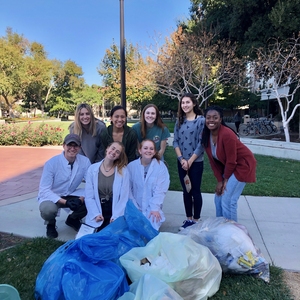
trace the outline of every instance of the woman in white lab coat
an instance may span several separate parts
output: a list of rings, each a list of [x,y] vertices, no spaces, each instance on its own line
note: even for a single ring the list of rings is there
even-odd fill
[[[141,157],[136,160],[131,162],[128,166],[128,168],[130,175],[130,197],[136,206],[150,222],[153,227],[158,230],[165,219],[162,209],[163,204],[166,193],[168,190],[170,182],[168,170],[164,162],[160,161],[160,157],[156,151],[155,145],[153,141],[147,139],[142,141],[139,147],[139,152]]]
[[[124,214],[125,207],[129,197],[129,174],[126,166],[127,162],[127,158],[125,153],[125,149],[122,143],[118,142],[112,142],[107,148],[105,158],[99,163],[92,164],[88,170],[87,174],[85,191],[86,195],[85,201],[87,212],[85,223],[100,230]]]

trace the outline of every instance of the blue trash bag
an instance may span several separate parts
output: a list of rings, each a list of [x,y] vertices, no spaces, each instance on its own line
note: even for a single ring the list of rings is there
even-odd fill
[[[132,201],[128,201],[125,211],[124,217],[119,217],[113,222],[98,233],[86,235],[76,240],[69,241],[57,249],[46,261],[37,277],[35,291],[35,299],[52,300],[61,299],[65,299],[62,290],[61,283],[64,273],[64,266],[69,260],[74,259],[80,262],[87,262],[96,265],[101,261],[110,261],[122,267],[119,261],[120,257],[134,247],[143,247],[153,238],[158,235],[158,231],[152,228],[151,224],[135,206]],[[88,276],[90,274],[84,273]]]
[[[159,234],[159,232],[153,228],[151,224],[147,218],[136,208],[132,200],[128,200],[125,210],[124,216],[128,225],[129,229],[132,230],[136,231],[143,236],[144,236],[147,241],[147,242],[151,240]]]
[[[50,256],[46,261],[37,277],[36,281],[35,292],[35,299],[41,299],[45,300],[56,299],[64,299],[63,297],[61,285],[61,280],[63,272],[64,263],[70,259],[82,260],[84,254],[79,250],[75,241],[72,240],[67,242],[50,255]]]
[[[101,261],[95,265],[88,262],[82,262],[72,259],[65,263],[63,270],[62,287],[64,296],[66,300],[94,300],[99,299],[104,300],[117,299],[129,290],[129,289],[125,274],[117,265],[109,261]]]

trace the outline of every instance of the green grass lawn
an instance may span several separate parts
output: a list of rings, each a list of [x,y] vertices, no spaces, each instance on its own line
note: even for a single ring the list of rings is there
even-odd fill
[[[43,264],[50,254],[62,244],[62,242],[45,238],[34,238],[7,250],[0,252],[0,283],[5,283],[10,284],[16,287],[20,293],[22,300],[27,300],[34,299],[34,290],[36,277],[40,271]],[[255,155],[257,162],[257,182],[252,184],[247,184],[243,192],[243,195],[283,197],[300,197],[300,186],[298,182],[300,177],[300,161],[296,161],[276,158],[267,156]],[[219,291],[211,299],[216,300],[220,299],[237,300],[275,299],[288,300],[293,300],[282,278],[282,270],[274,266],[270,266],[270,283],[268,284],[251,276],[243,275],[224,275],[221,284]],[[177,168],[177,159],[174,151],[172,147],[167,147],[165,158],[168,164],[171,181],[170,190],[174,190],[181,191],[181,186],[179,182]],[[202,192],[207,193],[213,193],[216,184],[216,180],[211,170],[206,156],[205,155],[204,170],[202,181]],[[71,122],[59,122],[51,121],[52,126],[58,126],[64,129],[64,133],[68,134],[68,127]],[[175,125],[170,122],[170,129]]]
[[[300,197],[300,187],[299,183],[300,173],[300,161],[289,160],[260,155],[255,155],[257,162],[257,170],[256,174],[257,179],[256,183],[247,184],[243,192],[243,195],[263,196],[284,197]],[[168,165],[171,180],[170,189],[171,190],[181,191],[182,189],[179,181],[177,167],[176,154],[172,147],[167,147],[165,154],[165,159]],[[207,157],[205,153],[204,160],[204,170],[202,180],[201,191],[205,193],[214,193],[215,187],[217,183],[209,164]]]
[[[30,300],[34,299],[34,293],[36,278],[40,271],[45,261],[57,248],[63,244],[62,242],[45,238],[35,238],[27,241],[17,246],[4,251],[0,252],[0,282],[12,285],[19,291],[22,300]],[[290,293],[283,281],[281,268],[270,266],[270,283],[268,284],[261,280],[248,275],[223,275],[219,291],[210,299],[216,300],[220,299],[237,300],[275,299],[286,300],[292,300]]]

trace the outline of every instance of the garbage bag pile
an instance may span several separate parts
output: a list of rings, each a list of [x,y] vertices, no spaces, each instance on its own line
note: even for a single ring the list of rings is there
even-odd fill
[[[108,226],[98,233],[86,235],[76,240],[69,241],[57,249],[46,261],[36,279],[35,294],[35,299],[49,300],[64,299],[80,300],[95,299],[117,299],[129,290],[126,275],[120,264],[119,257],[134,247],[143,247],[152,239],[158,235],[158,231],[152,228],[148,220],[139,212],[131,201],[128,201],[125,211],[124,217],[120,217]]]
[[[120,257],[121,265],[125,268],[130,279],[134,284],[147,274],[153,276],[169,285],[177,293],[184,299],[189,300],[204,300],[213,295],[219,290],[222,274],[222,270],[218,261],[207,247],[198,244],[188,237],[166,232],[162,232],[151,240],[146,246],[138,248],[133,248]],[[145,288],[150,289],[153,295],[158,287],[154,282],[148,284]],[[136,297],[135,299],[174,299],[172,298],[142,298]]]
[[[195,242],[208,247],[218,260],[224,273],[247,274],[253,275],[267,282],[270,280],[269,263],[266,261],[261,252],[254,244],[245,226],[242,225],[234,221],[226,219],[222,217],[216,218],[209,218],[183,230],[179,234],[191,237]]]

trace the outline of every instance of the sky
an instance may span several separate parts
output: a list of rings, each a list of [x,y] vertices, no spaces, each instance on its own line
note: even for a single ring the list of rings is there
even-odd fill
[[[105,54],[105,50],[110,48],[113,43],[120,45],[120,0],[114,0],[0,0],[0,37],[5,36],[7,27],[12,28],[13,32],[22,35],[30,41],[41,43],[48,54],[49,59],[57,59],[64,62],[69,59],[73,61],[83,69],[86,84],[101,84],[101,78],[97,70]],[[127,42],[146,48],[155,43],[155,39],[163,43],[164,37],[169,36],[176,28],[177,21],[185,21],[189,16],[190,0],[124,0],[124,34]]]

